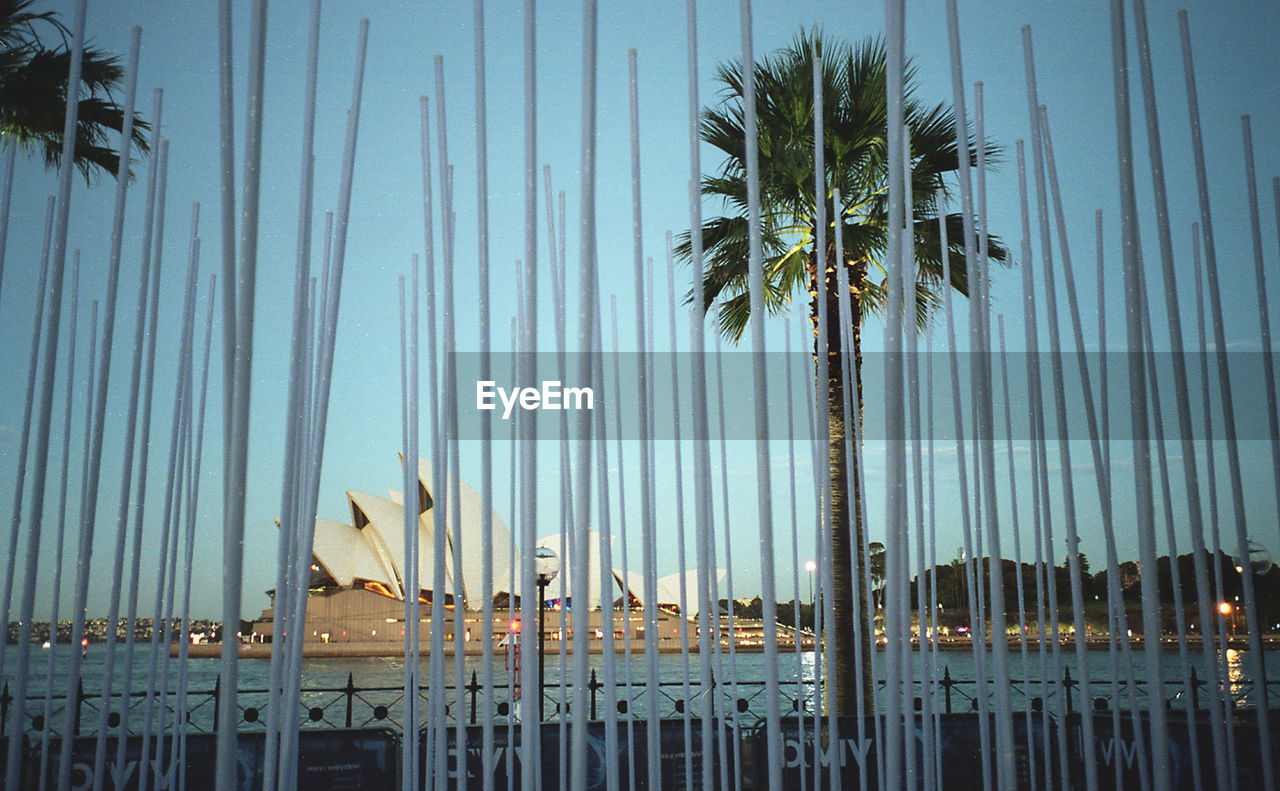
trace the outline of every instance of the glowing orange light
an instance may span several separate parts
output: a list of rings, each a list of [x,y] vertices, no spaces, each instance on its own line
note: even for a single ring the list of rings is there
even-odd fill
[[[521,623],[519,619],[513,619],[510,624],[510,632],[515,633],[519,633],[521,628]]]
[[[1225,601],[1219,604],[1219,612],[1224,615],[1228,615],[1232,612],[1232,607],[1230,603]]]

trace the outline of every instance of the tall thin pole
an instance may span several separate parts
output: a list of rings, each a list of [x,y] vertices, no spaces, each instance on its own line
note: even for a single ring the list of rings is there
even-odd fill
[[[1237,443],[1237,430],[1225,339],[1215,240],[1211,213],[1197,90],[1195,80],[1187,12],[1179,11],[1179,22],[1188,105],[1201,225],[1204,238],[1205,267],[1216,348],[1222,411],[1234,518],[1237,556],[1248,560],[1248,543],[1244,499]],[[1242,574],[1241,579],[1247,612],[1246,620],[1250,645],[1261,646],[1261,633],[1255,598],[1255,586],[1252,574]],[[1265,791],[1276,791],[1274,762],[1271,750],[1264,746],[1260,753]],[[1262,745],[1270,745],[1270,725],[1267,706],[1256,706],[1259,740]],[[1249,652],[1253,678],[1258,679],[1264,677],[1263,650]]]
[[[16,677],[25,681],[29,673],[32,624],[38,567],[37,563],[43,524],[56,362],[62,305],[70,205],[71,180],[75,169],[74,147],[83,54],[86,1],[78,0],[75,12],[68,83],[69,88],[63,130],[63,143],[49,279],[48,326],[42,358],[38,421],[32,460],[35,471],[32,488],[33,496],[28,521],[23,590],[19,612],[19,638]],[[5,788],[17,788],[21,764],[21,748],[28,685],[21,683],[17,687],[12,704],[6,764]],[[87,564],[82,576],[87,576]]]
[[[66,373],[61,448],[62,463],[60,476],[56,542],[53,563],[52,604],[49,622],[50,628],[45,684],[46,688],[43,712],[44,725],[41,729],[41,745],[39,753],[42,757],[48,755],[51,728],[53,695],[57,649],[58,618],[61,589],[68,489],[76,365],[77,312],[79,297],[79,257],[78,250],[73,260],[70,316],[68,334]],[[97,343],[97,323],[98,303],[94,300],[89,334],[90,344],[86,393],[91,393],[94,380]],[[93,398],[86,396],[85,446],[92,435]],[[39,791],[47,787],[48,761],[40,760]],[[82,461],[87,465],[88,455],[87,450]]]
[[[158,176],[154,200],[154,227],[148,222],[147,227],[154,240],[144,240],[144,259],[141,263],[135,335],[134,372],[131,383],[131,393],[137,398],[139,384],[141,391],[136,439],[150,437],[155,373],[154,364],[160,281],[163,259],[163,239],[166,216],[167,178],[169,141],[161,138],[158,150]],[[147,484],[150,454],[144,452],[139,460],[136,474],[137,485],[132,506],[132,536],[128,574],[130,578],[126,623],[136,625],[139,597],[143,526],[147,497]],[[122,671],[125,688],[132,686],[136,644],[135,629],[131,627],[126,634]],[[116,747],[116,773],[125,765],[126,745],[124,740],[118,740]],[[131,712],[129,707],[121,707],[120,732],[128,732]],[[128,508],[122,510],[120,519],[127,524]]]
[[[582,85],[582,114],[580,180],[580,295],[579,348],[596,351],[600,328],[597,285],[596,164],[598,19],[596,0],[586,0],[583,4]],[[579,463],[582,467],[576,528],[578,532],[574,569],[584,584],[588,571],[586,563],[589,523],[585,503],[590,491],[589,460],[590,425],[584,416],[580,429]],[[574,718],[571,751],[571,788],[575,791],[587,791],[587,719],[580,715]],[[575,678],[586,677],[588,663],[586,629],[575,631]],[[578,712],[584,712],[586,685],[577,684],[575,702]],[[629,587],[623,593],[627,616],[626,633],[630,631]],[[591,360],[588,354],[587,373],[591,373]],[[600,381],[601,377],[595,376],[592,381]],[[610,788],[614,784],[611,771]]]
[[[698,571],[698,595],[699,677],[701,690],[712,689],[712,617],[718,621],[717,604],[711,592],[715,571],[711,558],[714,539],[714,517],[711,490],[705,358],[704,285],[701,196],[701,178],[699,120],[701,110],[698,88],[698,46],[696,0],[686,0],[686,42],[688,81],[688,112],[690,159],[689,191],[691,283],[694,304],[690,314],[691,351],[691,390],[694,469],[695,528],[695,554]],[[700,742],[704,752],[712,749],[714,705],[715,697],[709,695],[701,720]],[[713,788],[715,775],[714,762],[703,760],[700,782],[703,788]]]
[[[14,580],[21,526],[31,436],[32,416],[36,394],[42,335],[41,330],[46,313],[46,294],[48,281],[51,240],[54,225],[55,197],[51,195],[47,198],[42,248],[33,315],[33,321],[25,391],[25,400],[17,459],[17,471],[9,529],[8,550],[3,587],[3,623],[6,640],[9,628]],[[4,666],[8,651],[0,651],[0,678],[4,677]]]
[[[110,252],[108,289],[104,319],[103,370],[104,378],[109,370],[118,288],[125,206],[128,179],[124,173],[128,170],[134,123],[133,111],[136,95],[141,29],[136,26],[132,28],[129,62],[127,70],[126,107],[122,132],[122,149],[119,161],[122,172],[117,179],[116,202],[113,218]],[[123,563],[124,535],[123,524],[118,524],[114,569],[108,612],[108,624],[116,624],[119,616],[121,575],[119,571]],[[103,672],[103,699],[109,701],[112,693],[116,637],[116,628],[108,628]],[[101,787],[105,754],[106,721],[110,706],[104,706],[100,719],[94,762],[93,780],[95,788]],[[93,491],[87,502],[96,502],[97,477],[94,473]],[[159,121],[157,117],[156,128],[158,132]]]
[[[491,373],[490,264],[489,260],[487,122],[485,31],[484,0],[476,0],[473,9],[473,36],[474,40],[477,225],[477,272],[479,296],[478,324],[481,380],[490,380]],[[493,492],[492,425],[487,419],[481,422],[480,462],[481,534],[482,574],[482,684],[486,690],[492,690],[494,685],[493,662],[493,557]],[[492,791],[492,757],[494,740],[492,719],[485,717],[482,726],[483,791]],[[415,774],[413,781],[416,788],[419,781]]]
[[[755,424],[757,428],[756,461],[757,512],[761,566],[762,619],[766,625],[777,621],[770,455],[768,434],[767,367],[765,336],[766,316],[761,228],[760,166],[758,160],[758,138],[754,65],[752,6],[750,0],[742,0],[740,7],[744,121],[746,131],[745,150],[748,216],[748,282],[752,318],[753,399]],[[767,627],[764,632],[766,720],[769,788],[781,787],[781,760],[782,744],[778,676],[777,631]]]

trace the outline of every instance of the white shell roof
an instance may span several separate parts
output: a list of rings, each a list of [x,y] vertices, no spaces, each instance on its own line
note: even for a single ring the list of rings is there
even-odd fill
[[[405,596],[404,494],[389,490],[387,498],[361,492],[347,491],[352,524],[317,518],[313,554],[316,562],[341,586],[351,586],[357,579],[380,583],[400,598]],[[444,504],[448,523],[444,538],[445,591],[453,594],[455,575],[459,571],[466,599],[474,603],[483,599],[484,534],[480,493],[464,481],[452,480],[439,498],[432,485],[433,468],[429,462],[418,459],[419,482],[434,504],[418,517],[418,580],[421,590],[433,590],[436,503]],[[490,510],[493,594],[506,592],[511,572],[512,536],[496,511]],[[560,576],[547,587],[546,597],[549,601],[572,596],[572,572],[568,551],[563,553],[558,533],[540,539],[536,545],[553,549],[561,558]],[[586,596],[593,608],[600,605],[599,533],[591,531],[587,548],[590,559],[589,584]],[[614,589],[611,594],[615,601],[626,587],[639,600],[643,600],[644,586],[641,574],[612,569]],[[658,603],[679,604],[679,574],[658,579]],[[696,572],[689,571],[686,583],[688,609],[691,616],[697,615]],[[454,568],[455,549],[461,553],[461,569]],[[520,554],[516,551],[516,572],[520,572]],[[717,580],[724,578],[726,571],[717,568]],[[450,502],[456,486],[456,511]]]
[[[350,587],[356,578],[379,582],[395,590],[394,571],[381,563],[371,546],[363,537],[360,530],[351,525],[317,518],[314,536],[314,558],[339,585]]]

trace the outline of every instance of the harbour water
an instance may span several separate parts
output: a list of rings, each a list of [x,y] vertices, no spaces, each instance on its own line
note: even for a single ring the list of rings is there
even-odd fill
[[[387,690],[403,686],[403,659],[379,657],[306,659],[302,665],[300,684],[303,690],[340,690],[350,684],[359,689]],[[1193,650],[1189,658],[1197,682],[1204,684],[1223,672],[1225,685],[1237,707],[1251,706],[1255,699],[1250,651],[1229,649],[1222,667],[1205,669],[1202,653]],[[727,652],[712,660],[716,684],[757,688],[765,684],[767,672],[764,654],[743,652],[730,656]],[[965,701],[970,699],[976,689],[973,653],[965,651],[940,651],[932,668],[936,683],[948,678]],[[779,677],[790,698],[813,696],[816,659],[814,652],[780,654]],[[1028,651],[1027,671],[1024,675],[1020,652],[1011,650],[1009,674],[1016,691],[1038,696],[1041,678],[1056,679],[1052,655],[1046,650],[1042,677],[1039,650]],[[113,689],[140,693],[159,685],[148,678],[150,645],[137,645],[132,676],[126,685],[123,680],[124,646],[117,646]],[[1176,651],[1163,651],[1160,660],[1167,698],[1174,707],[1185,706],[1190,696],[1183,686],[1182,660]],[[1089,650],[1087,663],[1092,698],[1112,695],[1111,658],[1106,650]],[[194,693],[211,693],[218,681],[219,659],[187,659],[187,688]],[[106,646],[91,644],[81,663],[84,694],[95,697],[101,690]],[[613,656],[615,677],[622,686],[630,678],[632,693],[646,682],[648,659],[641,653],[629,658],[620,654]],[[264,659],[240,660],[240,690],[253,694],[267,689],[271,661]],[[686,675],[685,659],[679,654],[657,655],[659,683],[677,693]],[[34,702],[45,695],[50,650],[33,646],[32,673],[28,683],[28,698]],[[559,698],[560,678],[571,678],[571,656],[564,667],[549,645],[546,660],[546,682],[548,699]],[[520,684],[506,653],[497,648],[493,670],[494,686],[505,691]],[[62,695],[71,655],[71,647],[59,644],[55,652],[51,678],[55,695]],[[1061,650],[1063,673],[1076,686],[1083,678],[1073,650]],[[1280,652],[1264,651],[1266,675],[1273,687],[1280,681]],[[465,658],[464,675],[467,682],[482,676],[482,657],[470,656]],[[1140,687],[1146,687],[1146,665],[1143,652],[1133,652],[1133,673]],[[700,686],[698,656],[688,657],[688,677],[695,690]],[[452,686],[456,675],[452,656],[444,662],[445,686]],[[603,678],[604,656],[592,655],[589,663],[597,678]],[[174,691],[177,674],[177,659],[169,662],[167,688]],[[7,646],[6,669],[16,667],[17,646]],[[422,660],[419,678],[425,687],[430,679],[430,661]],[[921,681],[920,654],[911,656],[917,684]],[[877,678],[884,679],[883,654],[877,654]],[[1127,685],[1124,677],[1117,680],[1123,696]],[[11,693],[18,680],[5,678]],[[165,657],[159,656],[158,667],[163,671]]]

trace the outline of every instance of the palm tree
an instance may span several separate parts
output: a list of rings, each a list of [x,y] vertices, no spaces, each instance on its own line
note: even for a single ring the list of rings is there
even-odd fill
[[[808,299],[815,338],[815,359],[821,348],[818,337],[816,217],[830,217],[832,189],[839,188],[843,203],[838,224],[828,219],[827,248],[821,251],[827,299],[829,364],[826,384],[834,575],[833,603],[837,625],[828,635],[829,673],[836,682],[838,713],[855,713],[855,680],[859,671],[869,685],[869,635],[863,634],[863,667],[855,667],[852,623],[855,595],[867,613],[860,564],[865,537],[857,472],[845,454],[844,379],[840,363],[843,346],[838,322],[837,265],[832,227],[841,233],[851,296],[854,387],[858,412],[862,414],[861,325],[864,318],[879,312],[884,304],[888,184],[886,56],[882,42],[867,39],[856,46],[826,41],[817,30],[800,33],[791,44],[754,65],[758,125],[761,222],[765,272],[765,305],[770,314],[784,310],[798,290]],[[705,259],[704,310],[717,309],[723,335],[737,341],[749,322],[747,193],[741,64],[730,62],[719,65],[716,78],[724,85],[719,103],[702,111],[700,138],[725,154],[720,170],[703,178],[702,194],[722,198],[727,213],[705,221],[701,230]],[[910,138],[919,326],[924,327],[932,310],[940,304],[943,275],[937,212],[949,192],[946,175],[958,169],[954,114],[946,104],[924,105],[914,97],[913,69],[908,69],[904,112]],[[825,184],[825,214],[818,214],[814,193],[813,53],[822,55]],[[967,295],[961,215],[947,214],[951,287]],[[682,238],[678,253],[688,262],[692,253],[687,232]],[[1004,260],[1006,253],[995,239],[989,247],[992,259]],[[967,157],[976,162],[976,140],[969,139]]]
[[[28,10],[34,0],[0,0],[0,147],[15,145],[24,153],[39,151],[49,169],[60,164],[70,62],[69,30],[50,12],[37,13]],[[82,81],[88,95],[79,100],[74,159],[87,181],[103,171],[114,176],[120,172],[119,154],[111,145],[113,131],[117,139],[123,127],[123,109],[112,100],[112,92],[125,75],[118,58],[87,46],[82,60]],[[135,116],[132,144],[143,153],[147,152],[147,122]],[[38,28],[43,26],[61,39],[59,46],[49,47],[42,42]]]

